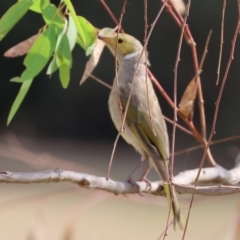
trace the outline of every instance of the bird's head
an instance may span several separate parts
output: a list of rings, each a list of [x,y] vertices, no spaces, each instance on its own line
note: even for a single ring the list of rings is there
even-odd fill
[[[111,32],[105,34],[104,31],[106,29],[102,29],[98,34],[98,38],[105,42],[105,43],[112,53],[112,54],[117,56],[118,60],[120,61],[124,59],[128,59],[136,57],[140,58],[139,57],[142,51],[143,47],[139,40],[128,34],[122,33]]]

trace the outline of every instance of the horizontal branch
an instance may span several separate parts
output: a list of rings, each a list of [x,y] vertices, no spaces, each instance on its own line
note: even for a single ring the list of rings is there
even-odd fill
[[[0,172],[0,183],[14,183],[27,184],[34,183],[67,182],[75,183],[84,188],[104,190],[116,194],[127,194],[146,193],[155,195],[164,196],[163,185],[162,181],[151,182],[151,190],[148,183],[142,181],[134,183],[114,181],[110,179],[108,180],[104,177],[99,177],[84,173],[56,169],[41,172],[23,173],[3,171]],[[198,169],[188,170],[180,173],[173,178],[174,184],[177,192],[183,194],[192,194],[195,190],[197,195],[214,196],[231,194],[240,192],[240,187],[236,186],[240,181],[240,165],[230,170],[227,170],[219,166],[216,167],[206,168],[202,169],[199,180],[199,183],[218,183],[218,186],[200,186],[196,188],[192,185],[195,181]]]

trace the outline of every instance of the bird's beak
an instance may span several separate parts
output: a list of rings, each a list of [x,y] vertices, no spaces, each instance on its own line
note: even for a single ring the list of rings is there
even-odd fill
[[[98,39],[99,39],[106,43],[110,44],[111,42],[110,38],[109,38],[105,36],[98,35]]]

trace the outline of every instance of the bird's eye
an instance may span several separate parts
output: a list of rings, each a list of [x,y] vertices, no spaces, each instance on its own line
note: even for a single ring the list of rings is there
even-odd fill
[[[119,38],[118,41],[118,42],[120,45],[123,41],[124,40]]]

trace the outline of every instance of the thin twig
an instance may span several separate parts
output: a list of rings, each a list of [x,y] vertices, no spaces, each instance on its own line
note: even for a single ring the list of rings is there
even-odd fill
[[[121,117],[122,117],[122,126],[120,130],[119,128],[119,132],[118,134],[115,143],[114,141],[114,146],[112,152],[109,163],[107,175],[107,179],[109,179],[111,166],[112,164],[113,159],[115,152],[116,146],[121,133],[125,132],[124,131],[124,120],[123,109],[122,104],[120,98],[119,82],[118,79],[118,68],[117,53],[118,49],[117,47],[118,43],[118,39],[116,42],[115,55],[115,74],[117,90],[118,104],[119,109]],[[117,32],[117,40],[121,27],[122,29],[121,25],[127,2],[127,0],[124,0],[124,1],[121,12],[118,25]]]
[[[124,2],[121,10],[120,17],[118,22],[117,33],[117,38],[115,50],[114,57],[115,55],[115,74],[117,90],[118,104],[119,109],[122,120],[123,120],[123,109],[122,104],[120,98],[119,82],[118,79],[118,62],[117,58],[118,46],[118,38],[121,28],[122,28],[121,25],[124,13],[125,13],[126,3],[127,5],[127,0],[124,0]],[[121,128],[120,133],[124,132],[124,125],[123,123],[123,128]],[[109,172],[108,175],[109,177]]]
[[[215,111],[214,116],[211,133],[210,134],[207,144],[207,146],[204,152],[203,158],[202,158],[199,170],[199,172],[196,178],[196,186],[197,184],[197,180],[199,176],[201,169],[202,168],[205,161],[206,150],[207,150],[210,144],[212,138],[215,133],[216,124],[219,110],[220,103],[222,95],[225,85],[229,71],[231,64],[231,63],[234,58],[234,53],[236,41],[240,27],[240,10],[238,9],[239,10],[239,14],[237,24],[235,30],[235,31],[232,42],[232,46],[228,62],[224,75],[219,93],[217,98]],[[239,0],[238,1],[239,6],[240,4]]]
[[[170,188],[172,192],[171,197],[174,198],[172,186],[173,182],[173,173],[174,161],[175,141],[176,132],[177,118],[177,78],[178,64],[180,60],[180,56],[184,31],[189,13],[190,6],[191,4],[191,0],[188,0],[187,8],[186,11],[183,24],[182,24],[181,28],[181,32],[179,40],[178,48],[176,58],[174,69],[174,114],[174,120],[172,134],[172,154],[170,160]],[[167,223],[165,233],[163,240],[166,238],[167,234],[166,234],[169,227],[170,215],[172,206],[171,204],[169,210],[168,214]],[[173,199],[170,200],[173,201]]]
[[[206,41],[203,53],[203,55],[200,62],[198,71],[201,71],[202,72],[203,65],[207,54],[208,52],[208,48],[210,40],[212,34],[212,30],[210,30]]]
[[[108,88],[108,89],[112,89],[111,85],[108,84],[103,81],[92,74],[90,74],[89,77],[90,77],[102,85]]]
[[[197,79],[198,83],[198,96],[199,100],[200,118],[202,132],[202,136],[199,134],[192,122],[191,122],[186,118],[182,115],[180,111],[178,111],[178,115],[184,120],[189,127],[192,132],[197,140],[198,141],[205,147],[206,143],[206,138],[202,137],[205,135],[206,131],[205,115],[203,103],[203,98],[200,80],[200,78]],[[184,29],[184,35],[188,44],[190,45],[192,52],[193,60],[195,70],[197,74],[198,68],[198,61],[196,49],[196,44],[193,38],[189,28],[187,24],[186,23],[186,27]],[[184,20],[181,15],[171,4],[171,2],[168,2],[170,3],[166,5],[167,10],[176,22],[181,29],[182,24]],[[166,100],[170,105],[172,107],[174,107],[174,103],[172,101],[160,85],[159,83],[150,71],[148,71],[150,78]],[[207,153],[207,156],[210,164],[213,166],[215,165],[215,162],[211,154],[210,149],[209,149]],[[166,1],[162,0],[162,3]]]
[[[113,147],[110,159],[108,167],[107,175],[106,179],[109,180],[111,167],[112,165],[113,158],[116,150],[116,148],[119,138],[121,135],[122,134],[118,133],[113,145]]]
[[[191,136],[194,136],[193,133],[184,127],[178,124],[176,124],[176,127],[183,131],[184,132]],[[162,117],[168,122],[172,124],[174,123],[174,121],[170,119],[165,116]]]
[[[217,86],[219,82],[220,72],[221,62],[222,58],[222,54],[224,39],[224,22],[225,14],[226,4],[226,0],[223,0],[222,16],[221,25],[221,33],[220,44],[219,57],[218,61],[217,76],[216,84]]]
[[[184,240],[187,228],[187,224],[189,220],[194,198],[195,197],[196,187],[197,187],[201,171],[206,158],[207,152],[208,149],[213,136],[215,132],[216,125],[219,109],[221,99],[224,88],[227,78],[232,61],[234,57],[234,53],[236,41],[240,27],[240,1],[238,0],[238,18],[234,34],[232,42],[232,46],[228,61],[224,75],[220,89],[219,93],[217,98],[216,105],[213,122],[212,127],[212,129],[208,140],[207,145],[204,151],[204,152],[199,168],[198,173],[196,177],[195,186],[195,191],[193,192],[190,204],[188,213],[185,227],[183,237],[182,239]]]
[[[228,137],[226,138],[213,141],[210,142],[210,146],[213,145],[226,142],[231,141],[238,139],[240,139],[240,135],[236,136]],[[200,149],[203,147],[200,145],[197,146],[181,150],[174,153],[175,157],[177,155],[179,155],[189,152]]]
[[[146,42],[143,47],[141,54],[140,54],[138,63],[136,65],[136,69],[131,80],[132,85],[130,91],[126,105],[124,113],[123,118],[122,124],[118,134],[114,143],[114,147],[111,156],[108,169],[107,180],[109,177],[109,173],[113,159],[113,158],[118,140],[120,136],[120,135],[123,131],[124,126],[128,110],[132,94],[134,85],[134,82],[138,67],[146,46],[147,42],[148,42],[154,27],[163,10],[165,6],[165,4],[163,4],[158,13],[156,17],[151,25],[151,27],[149,33],[147,37]],[[168,0],[165,2],[167,3]]]
[[[189,128],[192,132],[195,138],[198,142],[202,144],[203,147],[205,147],[205,142],[202,137],[197,130],[192,122],[181,113],[177,107],[177,112],[178,114],[186,124],[187,124]],[[171,107],[174,108],[174,104],[173,102],[164,90],[160,84],[154,76],[149,69],[148,73],[150,78],[159,91],[160,92]],[[214,161],[212,157],[210,151],[208,154],[208,158],[212,166],[217,165],[213,163],[215,162]]]
[[[197,141],[203,145],[204,148],[206,143],[203,139],[201,135],[200,135],[195,127],[192,122],[189,121],[186,117],[182,115],[180,111],[178,111],[178,114],[188,126],[189,128],[192,132]],[[173,109],[174,105],[171,99],[154,76],[148,68],[148,73],[150,78],[159,91],[163,96],[168,103]],[[188,25],[186,25],[184,33],[185,39],[186,37],[187,42],[190,46],[194,46],[196,45],[189,29]],[[181,26],[181,22],[179,17],[176,15],[175,14],[171,7],[167,3],[166,6],[168,11],[177,23],[180,27]],[[209,161],[212,166],[214,166],[214,161],[212,156],[210,150],[208,150],[207,155]],[[105,1],[104,4],[106,5]],[[180,15],[179,15],[180,17],[182,16]]]
[[[145,43],[144,44],[141,54],[140,54],[138,63],[136,65],[136,69],[132,78],[132,85],[128,99],[127,103],[126,104],[126,109],[125,109],[123,121],[121,129],[123,128],[123,125],[126,119],[126,117],[130,102],[133,90],[135,76],[136,76],[137,71],[140,61],[145,50],[147,44],[149,40],[156,23],[160,16],[164,8],[168,1],[168,0],[161,6],[161,7],[158,13],[150,27],[150,29]]]
[[[97,82],[111,90],[112,88],[112,86],[111,86],[103,81],[104,80],[99,79],[99,78],[92,74],[88,75]],[[177,129],[178,128],[187,134],[191,136],[193,136],[193,133],[184,127],[179,124],[176,124]],[[162,117],[168,122],[172,124],[173,124],[173,120],[172,120],[165,116]]]
[[[105,2],[105,0],[100,0],[100,1],[110,16],[116,25],[120,24],[118,22],[118,21],[114,15],[111,10]],[[125,32],[124,31],[121,27],[121,32]]]
[[[144,0],[144,43],[146,43],[145,52],[145,66],[146,64],[145,78],[146,90],[148,105],[148,113],[151,126],[153,133],[156,137],[156,131],[155,133],[154,126],[152,120],[152,113],[150,104],[149,97],[148,80],[147,82],[148,78],[147,65],[148,61],[147,44],[147,30],[148,26],[147,9],[147,0]]]
[[[159,236],[158,240],[161,240],[162,237],[164,239],[167,235],[168,237],[168,232],[166,231],[166,227],[160,236]],[[174,221],[173,220],[169,222],[167,228],[168,230],[170,226],[173,225]]]
[[[198,88],[199,109],[200,113],[200,119],[202,134],[202,138],[200,142],[202,142],[204,147],[206,144],[206,129],[205,112],[203,102],[204,104],[202,90],[200,79],[201,78],[197,78]],[[189,44],[192,51],[193,60],[195,71],[197,72],[199,67],[198,64],[198,60],[196,48],[196,45],[189,28],[187,24],[184,30],[184,35],[186,39],[188,44]],[[181,27],[184,20],[179,12],[175,10],[175,9],[171,4],[169,1],[169,5],[166,6],[168,11],[172,17],[173,17],[177,24]],[[207,156],[211,165],[214,165],[214,161],[210,151],[208,149]]]
[[[175,142],[176,129],[177,121],[177,77],[178,65],[180,60],[180,56],[182,45],[183,36],[185,27],[186,25],[187,19],[189,15],[189,11],[191,3],[191,0],[188,0],[185,17],[184,16],[184,21],[181,28],[181,32],[179,40],[178,48],[176,58],[174,69],[174,115],[172,137],[172,155],[170,163],[171,164],[170,173],[170,181],[172,181],[173,170],[174,164],[174,160]]]

